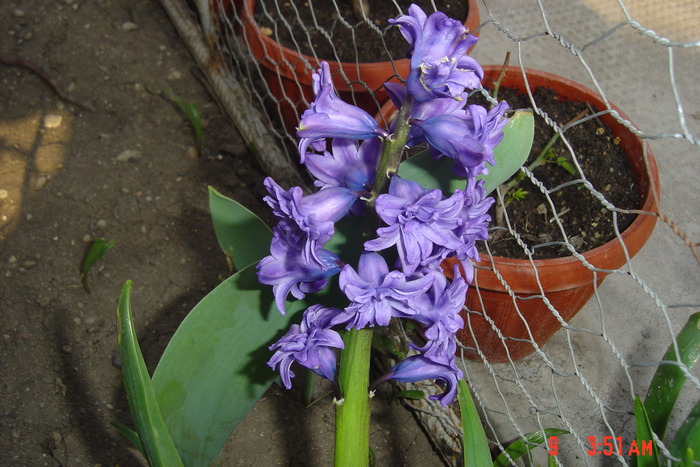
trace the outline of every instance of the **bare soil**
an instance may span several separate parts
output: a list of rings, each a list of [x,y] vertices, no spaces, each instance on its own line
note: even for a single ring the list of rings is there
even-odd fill
[[[12,0],[0,3],[0,68],[0,433],[0,465],[36,466],[143,465],[143,461],[110,424],[113,420],[130,423],[119,369],[115,366],[116,342],[115,307],[119,291],[126,279],[134,280],[133,311],[146,360],[151,372],[173,332],[189,310],[230,271],[216,243],[207,208],[207,185],[211,185],[257,212],[263,211],[262,173],[251,161],[242,141],[207,90],[191,58],[157,1],[103,0]],[[333,413],[329,398],[321,399],[310,412],[299,408],[297,395],[272,388],[233,434],[220,465],[328,465]],[[378,403],[372,433],[380,465],[438,465],[439,459],[410,415],[396,403]],[[200,107],[205,123],[202,153],[198,157],[190,126],[178,108],[165,96],[168,90]],[[90,295],[80,285],[79,266],[91,241],[100,237],[117,242],[89,273]],[[16,59],[34,63],[65,92],[83,105],[75,105],[59,98],[53,88]]]

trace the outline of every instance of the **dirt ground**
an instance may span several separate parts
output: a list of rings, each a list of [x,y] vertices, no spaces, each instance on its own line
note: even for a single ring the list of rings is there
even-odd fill
[[[207,208],[207,184],[261,212],[262,172],[250,163],[245,146],[198,76],[195,64],[158,3],[151,0],[11,0],[0,3],[0,56],[5,59],[21,58],[40,66],[65,92],[82,103],[83,107],[62,101],[48,84],[25,67],[0,64],[0,405],[0,465],[37,466],[144,465],[140,458],[110,425],[111,420],[130,421],[119,371],[114,365],[116,350],[115,304],[121,287],[128,278],[134,281],[133,309],[141,344],[151,371],[176,327],[192,306],[229,272],[216,243]],[[233,434],[220,465],[329,465],[333,414],[329,401],[324,399],[310,411],[298,409],[294,395],[272,388]],[[439,465],[439,460],[410,414],[396,404],[382,403],[376,411],[373,438],[379,465]],[[205,121],[202,156],[197,156],[191,129],[179,109],[163,95],[169,90],[200,107]],[[100,236],[117,244],[90,272],[90,295],[81,287],[79,267],[88,245]]]

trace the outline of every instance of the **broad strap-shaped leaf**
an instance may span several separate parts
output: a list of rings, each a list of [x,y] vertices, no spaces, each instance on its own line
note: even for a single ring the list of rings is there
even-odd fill
[[[651,428],[660,439],[664,438],[668,422],[679,394],[686,380],[685,376],[679,366],[675,364],[660,364],[653,377],[644,403],[649,419]],[[687,322],[676,338],[679,354],[678,357],[672,344],[663,356],[664,361],[682,362],[688,369],[692,368],[700,356],[700,313],[695,313],[689,317]]]
[[[518,110],[511,117],[503,130],[503,139],[494,150],[495,165],[489,168],[488,174],[477,177],[485,181],[485,191],[487,195],[512,177],[526,161],[530,153],[534,136],[534,118],[532,112],[528,111]]]
[[[536,447],[544,444],[550,437],[564,435],[569,433],[568,431],[559,429],[548,428],[543,431],[539,431],[527,434],[524,438],[520,438],[512,442],[505,448],[505,452],[501,452],[493,462],[493,467],[507,467],[511,465],[511,461],[508,457],[514,461],[518,459]]]
[[[672,455],[684,459],[688,454],[688,450],[691,450],[691,456],[700,455],[700,401],[698,401],[680,427],[673,440],[669,449]],[[699,458],[691,460],[700,460]]]
[[[153,386],[163,417],[183,460],[188,467],[209,466],[215,459],[232,431],[278,375],[265,364],[272,355],[267,348],[283,334],[295,313],[305,305],[299,301],[287,305],[287,316],[282,316],[275,307],[271,288],[258,283],[254,264],[227,279],[198,303],[181,324],[168,345],[153,376]]]
[[[269,254],[270,243],[272,238],[272,231],[259,217],[237,202],[219,193],[213,188],[209,186],[209,204],[212,219],[218,243],[224,252],[231,260],[236,269],[240,270],[258,261]]]
[[[458,388],[458,399],[460,407],[463,429],[463,464],[465,467],[476,466],[486,466],[491,464],[491,457],[488,442],[478,413],[465,380],[460,380]]]
[[[503,139],[494,150],[495,167],[489,165],[489,173],[478,177],[485,180],[485,191],[487,195],[514,175],[525,162],[529,156],[534,136],[534,117],[530,111],[516,111],[503,130]],[[440,189],[447,195],[458,189],[464,189],[466,185],[465,179],[456,176],[452,169],[454,161],[446,156],[436,160],[425,150],[411,157],[399,165],[398,173],[401,177],[413,180],[419,183],[426,189]]]
[[[635,401],[636,440],[637,446],[642,446],[644,442],[652,441],[651,455],[640,455],[633,459],[633,463],[636,460],[637,467],[660,467],[660,461],[658,455],[658,447],[653,440],[652,431],[649,418],[646,411],[644,404],[639,396],[635,396]]]
[[[117,309],[117,316],[119,328],[118,339],[125,390],[130,409],[141,445],[141,449],[151,466],[175,467],[183,465],[163,420],[139,346],[133,324],[131,309],[131,281],[127,281],[123,287],[120,296]]]

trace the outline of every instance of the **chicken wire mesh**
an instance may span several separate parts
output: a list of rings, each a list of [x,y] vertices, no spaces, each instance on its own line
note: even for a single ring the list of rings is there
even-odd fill
[[[700,163],[697,135],[700,118],[700,93],[695,78],[700,71],[700,6],[692,0],[669,0],[662,3],[651,0],[503,1],[446,2],[460,4],[454,14],[464,15],[464,5],[469,4],[468,26],[481,37],[471,54],[482,64],[499,65],[508,51],[512,53],[511,63],[523,74],[533,108],[539,107],[525,69],[540,69],[563,76],[590,88],[601,98],[600,112],[589,117],[612,119],[635,136],[644,155],[654,152],[660,173],[652,216],[659,219],[650,241],[633,260],[627,248],[621,264],[609,270],[583,255],[585,249],[566,234],[568,217],[552,209],[552,220],[563,233],[561,242],[572,260],[571,268],[584,268],[592,276],[591,298],[574,318],[567,315],[543,288],[525,295],[511,288],[508,279],[499,275],[523,321],[528,302],[539,301],[563,327],[542,347],[528,337],[499,336],[505,362],[498,362],[478,344],[463,345],[463,366],[493,447],[500,448],[521,435],[546,428],[559,428],[571,432],[558,438],[557,465],[630,464],[629,451],[635,438],[634,395],[644,396],[664,353],[690,315],[700,308],[698,239],[700,232],[694,186]],[[294,123],[313,97],[307,83],[320,58],[345,62],[344,68],[333,68],[335,82],[343,97],[377,115],[386,99],[380,84],[387,80],[400,80],[407,67],[401,54],[391,51],[392,31],[385,19],[353,11],[349,1],[331,0],[298,2],[286,0],[245,1],[205,0],[191,8],[174,0],[160,0],[207,73],[213,88],[265,169],[288,184],[299,182]],[[698,372],[677,363],[688,379],[670,423],[672,436],[700,394]],[[450,415],[429,427],[448,460],[459,458],[458,423]],[[608,203],[605,190],[587,183],[584,171],[574,183],[591,193],[615,218],[626,210]],[[361,53],[372,38],[376,40],[374,61],[388,61],[388,66],[372,77]],[[541,243],[524,247],[525,261],[536,279],[545,272],[533,256]],[[537,171],[522,170],[551,201],[559,187],[537,184]],[[515,360],[504,350],[519,340],[531,354]],[[402,1],[381,2],[396,17],[407,7]],[[478,268],[499,270],[487,249]],[[603,453],[602,440],[613,439],[622,452]],[[533,450],[535,462],[546,462],[548,445]],[[423,1],[426,12],[445,7],[443,2]],[[506,229],[516,240],[524,235],[506,222]],[[435,408],[418,407],[421,413],[435,415]],[[670,457],[667,447],[661,442],[662,456]],[[321,16],[331,16],[331,24],[322,24]],[[549,122],[560,129],[566,122]],[[467,316],[481,315],[472,308]],[[569,147],[574,163],[578,155]],[[617,242],[624,238],[617,228]],[[379,2],[368,3],[374,11]]]

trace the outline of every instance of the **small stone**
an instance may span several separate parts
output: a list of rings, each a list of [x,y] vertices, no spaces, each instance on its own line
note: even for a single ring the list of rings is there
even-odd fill
[[[11,256],[10,256],[8,260],[10,264],[13,264],[17,262],[17,257],[13,255]]]
[[[119,162],[125,162],[139,159],[142,157],[140,152],[132,149],[128,149],[123,151],[115,157],[115,160]]]
[[[105,220],[98,220],[96,223],[96,227],[103,229],[107,227],[107,221]]]
[[[607,184],[604,188],[603,190],[606,192],[610,191],[611,189],[611,184]]]
[[[48,114],[44,116],[43,124],[45,128],[52,129],[60,127],[62,123],[62,116],[57,114]]]
[[[91,237],[89,234],[85,234],[82,239],[83,243],[89,243],[91,241]]]
[[[547,209],[544,203],[542,203],[536,207],[536,212],[541,215],[546,215],[547,211]]]
[[[168,80],[178,80],[182,78],[182,74],[180,71],[176,70],[172,70],[168,75]]]
[[[31,213],[27,213],[25,217],[27,221],[31,221],[33,219],[33,215]]]
[[[127,21],[123,23],[122,22],[121,29],[125,31],[129,31],[134,30],[138,28],[138,26],[136,23],[129,21]]]
[[[33,189],[36,191],[42,190],[45,186],[48,180],[48,176],[46,175],[41,175],[36,178],[36,179],[33,185]]]
[[[23,17],[25,16],[25,12],[23,10],[19,9],[15,9],[13,12],[16,17]]]
[[[186,153],[188,157],[195,159],[199,157],[199,154],[196,148],[192,146],[187,149]]]
[[[4,189],[0,189],[0,200],[3,200],[8,198],[9,194],[8,190]]]
[[[77,325],[81,325],[82,323],[82,321],[80,317],[75,317],[73,320],[73,322]]]

